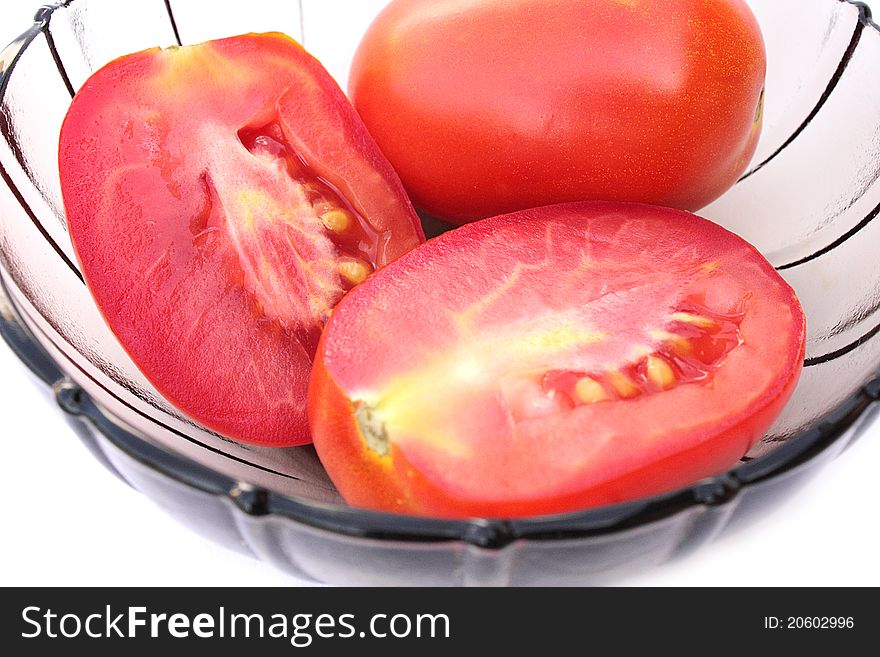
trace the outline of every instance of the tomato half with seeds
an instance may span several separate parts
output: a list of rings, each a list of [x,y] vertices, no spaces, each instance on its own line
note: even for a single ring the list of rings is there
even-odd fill
[[[75,97],[61,130],[59,165],[68,226],[85,279],[105,319],[136,364],[161,393],[188,416],[225,436],[248,443],[278,446],[307,443],[306,394],[311,362],[324,321],[344,293],[371,273],[424,241],[422,230],[400,182],[334,81],[295,41],[281,34],[250,34],[183,48],[152,49],[115,60],[94,74]]]
[[[794,292],[752,246],[715,224],[684,212],[634,204],[586,203],[536,209],[473,223],[428,242],[371,277],[337,305],[320,342],[309,394],[309,414],[315,445],[331,478],[350,504],[373,509],[445,517],[512,517],[561,512],[630,500],[674,489],[731,467],[762,436],[791,394],[801,371],[805,344],[805,318]]]
[[[635,201],[695,211],[719,196],[739,178],[753,155],[761,129],[766,56],[759,25],[744,0],[392,0],[369,28],[352,63],[349,95],[376,140],[398,172],[417,207],[454,223],[555,203],[591,200]]]

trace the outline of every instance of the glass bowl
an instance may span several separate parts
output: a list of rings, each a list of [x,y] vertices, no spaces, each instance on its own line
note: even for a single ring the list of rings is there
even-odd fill
[[[59,128],[73,94],[91,72],[116,56],[151,46],[194,42],[250,31],[281,30],[301,40],[345,87],[347,65],[364,29],[385,3],[381,0],[344,0],[345,22],[331,20],[326,1],[128,0],[123,13],[113,0],[70,0],[38,11],[34,25],[0,55],[0,177],[0,333],[15,352],[52,390],[66,418],[96,457],[121,478],[198,531],[235,549],[263,558],[300,578],[328,583],[397,585],[574,585],[603,583],[685,554],[774,506],[847,446],[878,413],[880,393],[880,193],[880,86],[869,82],[880,78],[880,33],[866,5],[848,0],[750,0],[768,43],[768,67],[764,134],[749,170],[731,191],[699,213],[739,233],[762,251],[797,291],[808,317],[807,365],[794,397],[764,439],[730,471],[666,495],[577,513],[524,519],[439,520],[362,511],[344,506],[311,447],[274,450],[238,444],[195,424],[164,401],[132,363],[103,322],[84,284],[66,230],[56,162]]]

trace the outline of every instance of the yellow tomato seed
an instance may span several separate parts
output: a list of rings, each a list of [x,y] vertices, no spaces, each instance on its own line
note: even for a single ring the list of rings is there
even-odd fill
[[[341,233],[348,229],[351,224],[351,214],[342,209],[331,209],[321,215],[321,220],[324,226],[329,230],[335,233]]]
[[[677,321],[693,325],[702,328],[710,328],[718,325],[715,321],[707,317],[690,313],[682,312],[672,313],[670,317],[673,321]]]
[[[607,399],[607,394],[603,386],[597,381],[589,376],[579,380],[575,386],[575,394],[580,402],[587,404],[595,403]]]
[[[674,372],[670,365],[662,358],[656,355],[652,355],[647,358],[646,371],[648,380],[656,387],[665,390],[670,388],[676,383],[676,377]]]
[[[371,267],[364,261],[356,259],[345,259],[340,262],[338,266],[338,270],[341,276],[352,285],[357,285],[364,281],[371,273]]]
[[[639,388],[624,374],[619,371],[611,371],[608,376],[608,380],[612,387],[619,397],[625,399],[629,399],[637,396],[640,392]]]

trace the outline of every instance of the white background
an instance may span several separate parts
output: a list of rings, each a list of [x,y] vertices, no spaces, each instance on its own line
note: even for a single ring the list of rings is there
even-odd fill
[[[88,453],[9,349],[0,342],[0,426],[3,503],[0,548],[0,585],[109,585],[114,586],[199,585],[295,586],[302,583],[266,564],[239,555],[207,541],[165,515],[146,498],[116,480]],[[825,468],[800,493],[738,535],[720,539],[685,560],[633,576],[621,584],[656,586],[822,585],[880,585],[880,527],[878,470],[880,466],[880,425],[875,425],[858,443]],[[0,12],[0,40],[4,45],[26,27],[39,0],[4,0]]]

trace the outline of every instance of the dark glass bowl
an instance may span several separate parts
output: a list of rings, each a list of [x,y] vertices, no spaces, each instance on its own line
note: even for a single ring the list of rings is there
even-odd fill
[[[0,55],[0,176],[0,334],[28,366],[54,390],[60,408],[93,454],[125,481],[206,536],[269,561],[300,578],[332,583],[453,585],[458,584],[564,585],[602,583],[687,553],[772,506],[850,444],[880,409],[880,256],[880,90],[880,33],[865,4],[843,0],[751,0],[767,40],[769,64],[764,135],[750,170],[732,190],[700,213],[754,242],[796,289],[809,318],[806,369],[794,397],[760,444],[732,470],[670,494],[621,505],[549,517],[447,521],[369,512],[344,506],[310,447],[275,450],[240,445],[193,423],[162,399],[133,365],[101,319],[82,280],[66,230],[56,162],[58,132],[71,97],[89,73],[116,56],[150,46],[193,42],[250,31],[281,30],[299,38],[343,83],[351,51],[382,0],[352,0],[346,4],[347,22],[328,23],[325,0],[178,1],[128,0],[123,15],[113,0],[72,0],[38,11],[35,24]]]

